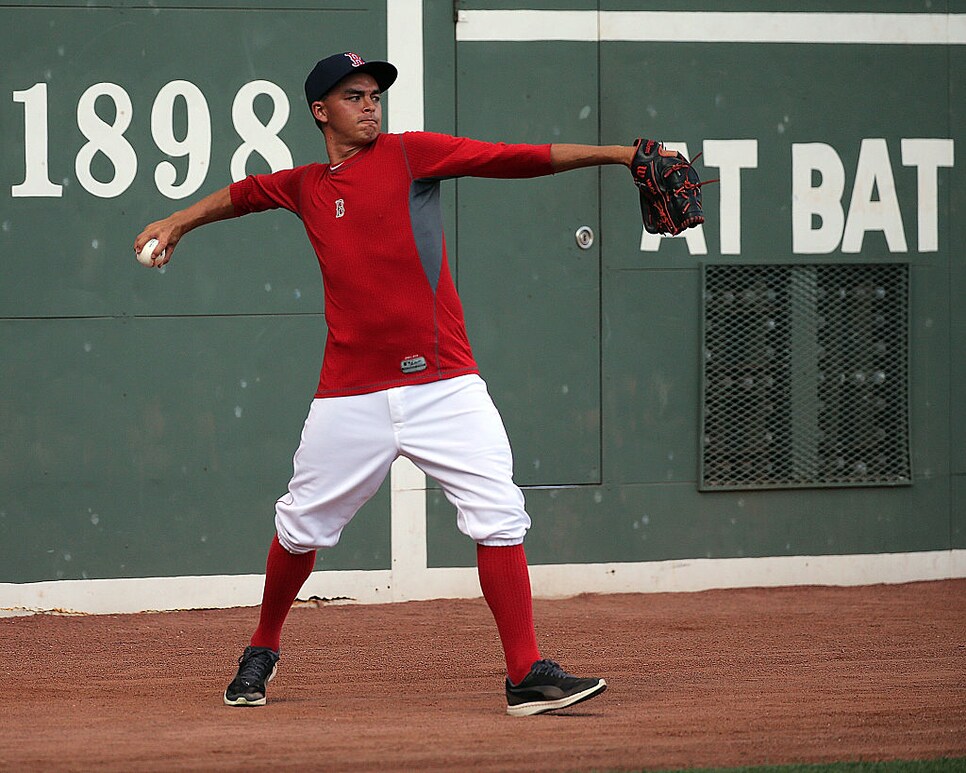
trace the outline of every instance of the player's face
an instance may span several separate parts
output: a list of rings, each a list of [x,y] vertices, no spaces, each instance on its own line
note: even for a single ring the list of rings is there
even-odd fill
[[[324,124],[327,132],[334,139],[353,144],[366,144],[373,141],[381,130],[382,116],[381,96],[377,82],[371,75],[363,73],[348,76],[341,81],[321,100],[312,104],[312,112],[316,119]]]

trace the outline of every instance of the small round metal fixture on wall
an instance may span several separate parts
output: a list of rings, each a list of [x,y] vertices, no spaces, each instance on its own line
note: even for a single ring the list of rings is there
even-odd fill
[[[595,238],[593,230],[588,226],[580,226],[575,233],[575,239],[578,246],[582,249],[586,250],[592,247]]]

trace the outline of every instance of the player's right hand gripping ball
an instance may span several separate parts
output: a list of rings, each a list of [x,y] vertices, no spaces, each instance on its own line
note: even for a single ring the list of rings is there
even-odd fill
[[[639,138],[635,143],[636,151],[631,164],[631,173],[639,190],[641,211],[645,229],[650,233],[676,235],[688,228],[696,226],[704,222],[701,187],[702,183],[692,165],[681,153],[665,149],[661,142]]]

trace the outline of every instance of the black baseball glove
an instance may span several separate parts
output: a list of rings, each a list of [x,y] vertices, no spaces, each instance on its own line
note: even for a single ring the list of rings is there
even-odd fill
[[[639,187],[640,203],[644,227],[649,233],[676,235],[688,228],[696,226],[704,222],[701,187],[702,183],[692,165],[681,153],[665,149],[661,142],[641,138],[635,141],[636,151],[630,168],[635,184]]]

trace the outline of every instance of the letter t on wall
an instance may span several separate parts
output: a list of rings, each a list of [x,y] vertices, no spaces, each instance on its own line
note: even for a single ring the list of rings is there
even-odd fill
[[[923,139],[902,138],[901,143],[901,153],[903,166],[917,166],[918,211],[918,252],[934,252],[938,250],[938,167],[954,167],[954,141],[950,139],[933,138]]]
[[[741,169],[752,169],[758,167],[758,139],[744,139],[742,140],[705,140],[703,144],[703,159],[705,166],[718,167],[720,171],[720,210],[719,214],[720,234],[720,254],[736,255],[741,253]]]

